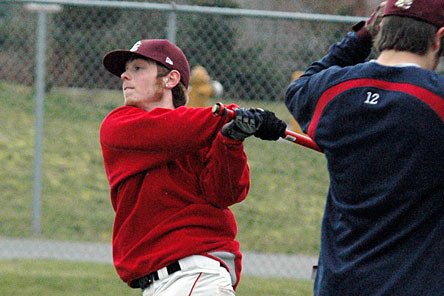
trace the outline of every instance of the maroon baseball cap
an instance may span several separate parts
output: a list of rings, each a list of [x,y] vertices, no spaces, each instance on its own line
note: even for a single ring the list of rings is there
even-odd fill
[[[388,16],[392,15],[403,16],[414,18],[434,25],[438,27],[444,27],[444,0],[388,0],[385,7],[384,16]]]
[[[103,64],[108,71],[117,76],[120,77],[125,70],[126,62],[132,58],[147,58],[157,62],[171,70],[177,70],[181,76],[181,81],[187,89],[188,88],[190,75],[190,69],[188,61],[185,55],[181,49],[167,39],[147,39],[136,42],[130,50],[117,50],[109,52],[103,57]]]

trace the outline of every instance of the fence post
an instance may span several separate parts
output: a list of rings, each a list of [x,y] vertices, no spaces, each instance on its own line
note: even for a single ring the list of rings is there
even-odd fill
[[[167,39],[173,43],[176,43],[177,22],[177,14],[175,10],[176,10],[176,4],[173,2],[171,5],[173,10],[168,13],[167,28]]]
[[[47,17],[48,13],[57,12],[61,10],[60,5],[46,5],[30,4],[25,6],[28,11],[37,11],[36,45],[35,85],[35,131],[34,156],[33,179],[33,208],[32,231],[35,236],[40,235],[41,231],[41,209],[42,183],[42,164],[44,117],[44,104],[46,83],[45,79],[46,73],[46,57]]]

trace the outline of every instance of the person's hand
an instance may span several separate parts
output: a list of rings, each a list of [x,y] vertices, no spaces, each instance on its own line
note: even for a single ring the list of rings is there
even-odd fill
[[[374,39],[378,33],[380,29],[380,25],[382,20],[385,8],[386,2],[387,1],[382,1],[378,6],[372,13],[369,18],[365,21],[362,21],[354,25],[352,28],[357,34],[357,35],[362,37]]]
[[[285,122],[275,116],[273,112],[266,110],[264,110],[262,115],[263,117],[263,121],[258,130],[254,134],[254,136],[263,140],[269,140],[276,141],[281,137],[285,137],[285,133],[287,126]]]
[[[263,115],[264,110],[260,109],[248,108],[239,108],[234,110],[236,114],[234,118],[223,126],[221,132],[223,135],[232,139],[242,141],[246,138],[254,134],[258,130],[262,123],[264,118]]]
[[[385,9],[386,1],[382,1],[378,6],[373,12],[365,24],[365,27],[372,36],[374,38],[378,33],[380,29],[380,25],[383,17],[383,14]]]

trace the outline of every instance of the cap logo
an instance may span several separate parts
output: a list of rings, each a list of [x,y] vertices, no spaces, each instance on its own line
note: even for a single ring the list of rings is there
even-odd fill
[[[142,42],[141,41],[137,41],[139,42],[136,42],[130,50],[132,52],[137,51],[140,46],[141,46]]]
[[[173,65],[174,64],[172,60],[168,57],[166,57],[165,62],[168,64]]]
[[[404,9],[410,9],[413,3],[413,0],[398,0],[395,4],[396,7]]]

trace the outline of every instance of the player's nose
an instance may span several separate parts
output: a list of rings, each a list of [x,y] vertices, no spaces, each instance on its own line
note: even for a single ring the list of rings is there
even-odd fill
[[[130,78],[129,74],[127,70],[125,70],[121,75],[121,77],[120,75],[121,80],[129,80]]]

